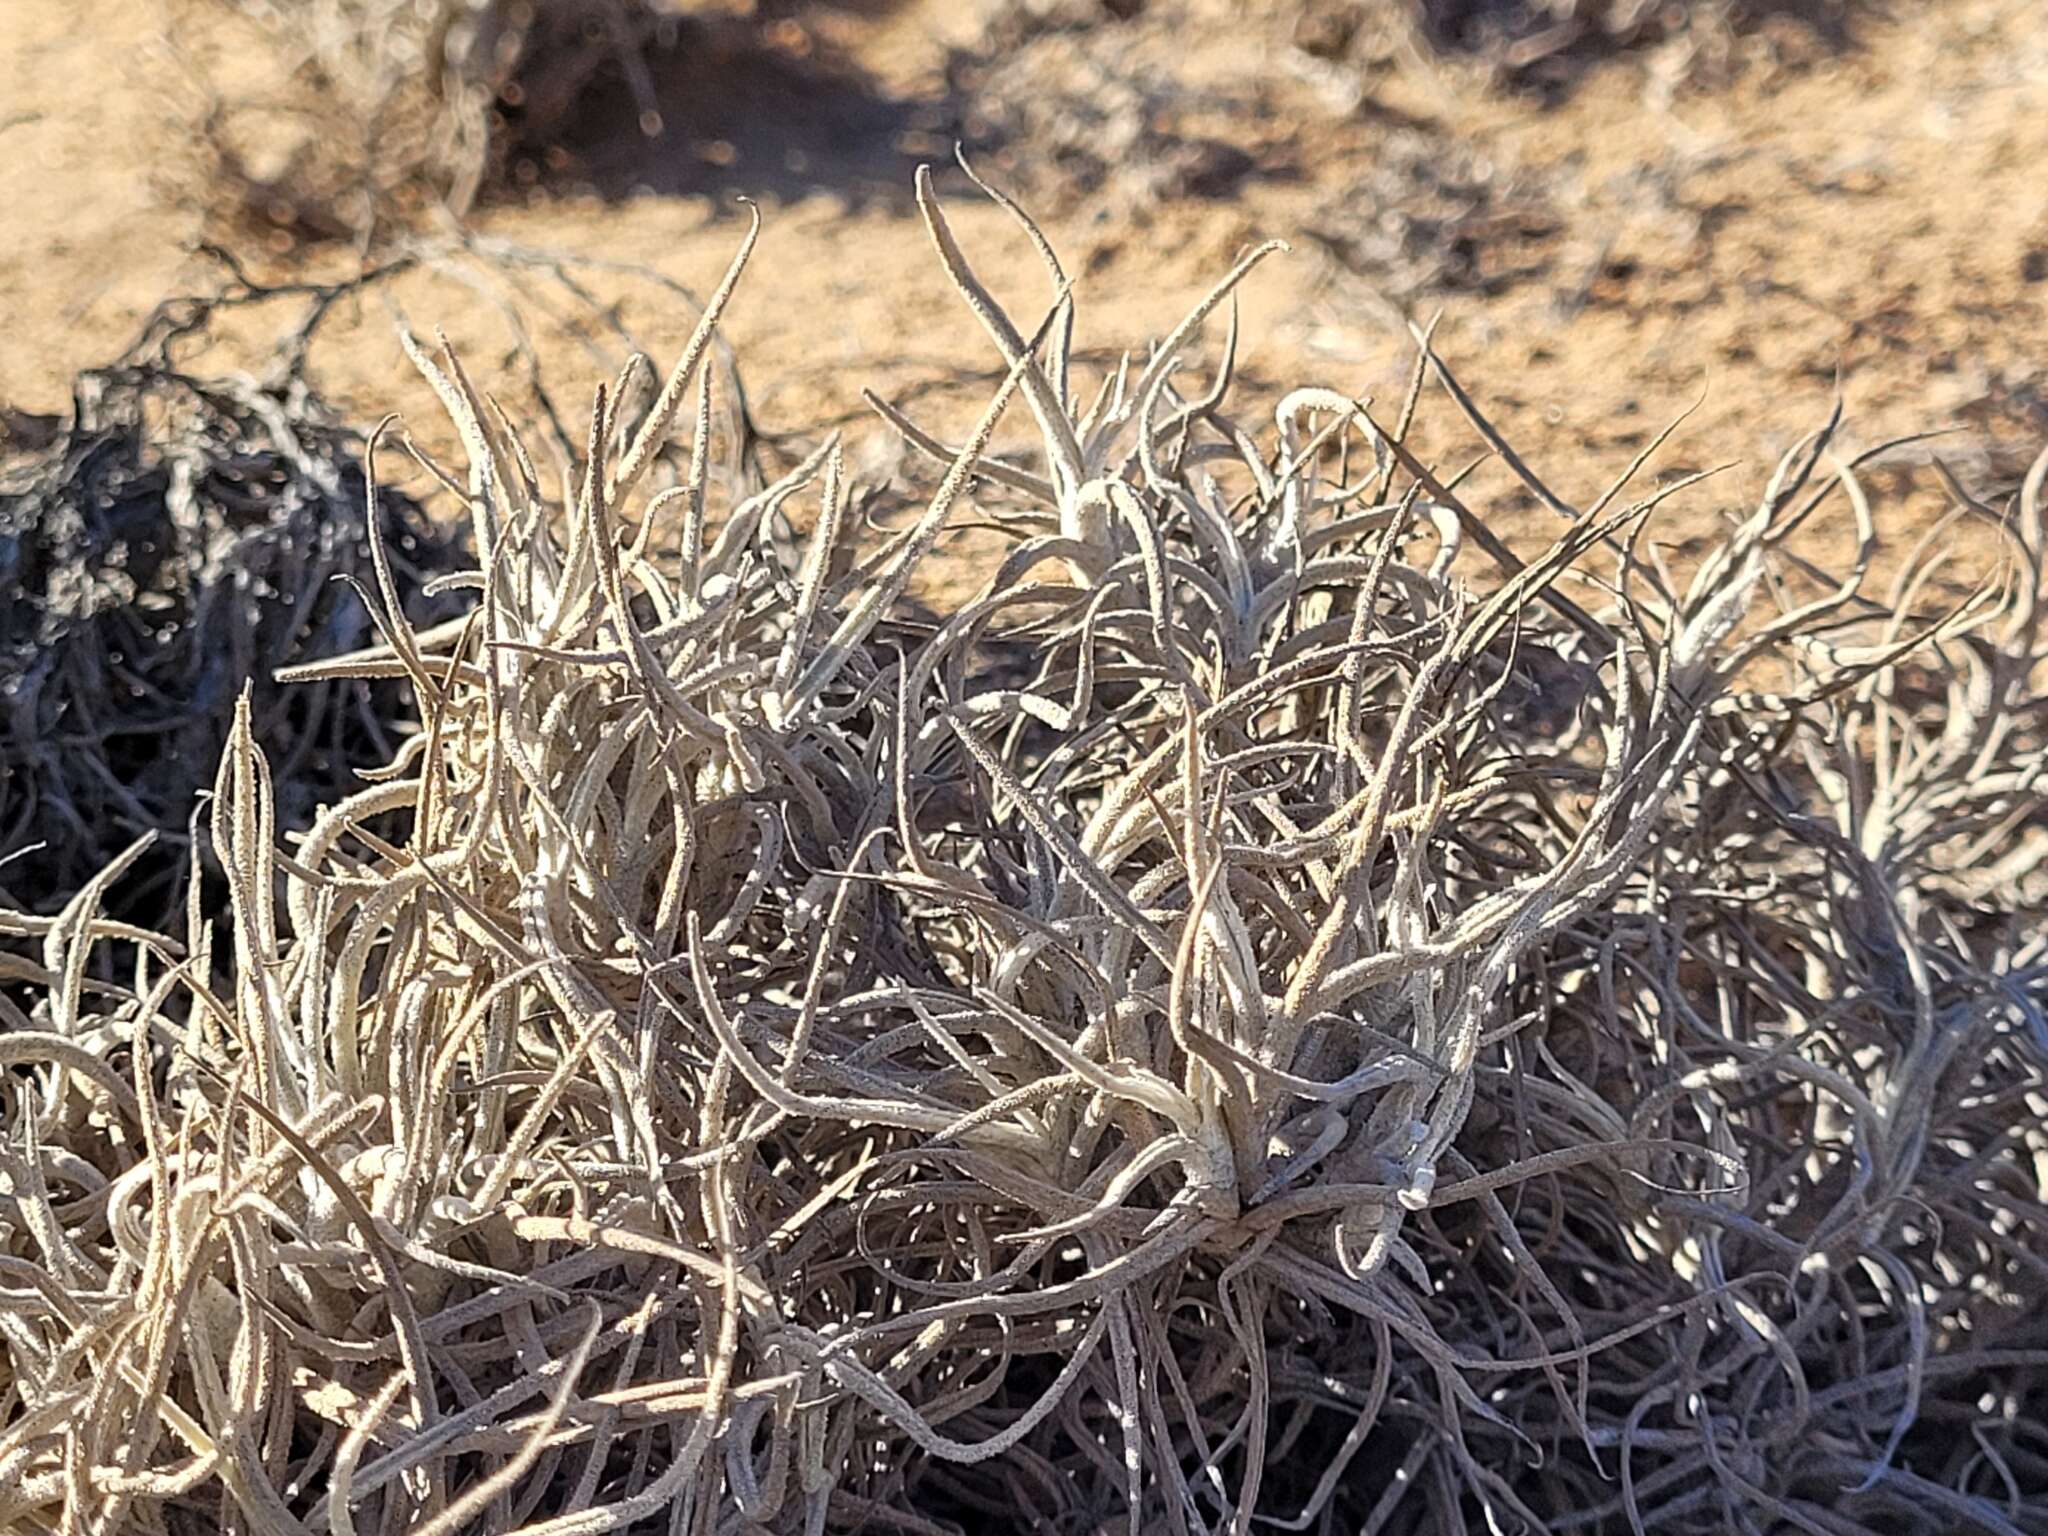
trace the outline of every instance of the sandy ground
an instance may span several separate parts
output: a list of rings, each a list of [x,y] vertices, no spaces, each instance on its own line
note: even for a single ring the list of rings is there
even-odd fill
[[[1853,449],[1930,427],[1961,427],[1937,451],[1983,489],[2007,489],[2048,431],[2048,45],[2035,0],[1938,0],[1861,18],[1844,44],[1785,20],[1746,42],[1739,69],[1709,86],[1679,78],[1668,50],[1605,61],[1548,103],[1485,85],[1473,68],[1407,47],[1358,85],[1297,47],[1299,5],[1156,0],[1119,57],[1176,78],[1175,132],[1228,155],[1145,196],[1037,176],[1030,139],[991,150],[993,168],[1020,176],[1079,282],[1082,345],[1101,361],[1162,333],[1250,241],[1277,235],[1293,246],[1246,285],[1244,371],[1256,389],[1318,382],[1392,403],[1413,359],[1405,322],[1441,309],[1440,350],[1561,497],[1584,503],[1673,415],[1698,404],[1661,469],[1739,466],[1672,514],[1671,541],[1752,497],[1778,454],[1823,419],[1839,383]],[[946,61],[984,36],[985,7],[940,0],[800,9],[770,54],[733,63],[722,95],[684,78],[666,137],[645,144],[599,103],[562,171],[483,208],[474,225],[486,238],[653,269],[701,293],[712,284],[743,229],[735,194],[757,197],[767,220],[758,259],[727,325],[762,428],[800,438],[845,421],[871,473],[894,464],[858,397],[862,386],[921,401],[938,428],[961,428],[994,360],[972,319],[946,292],[908,194],[911,169],[977,116]],[[74,373],[115,354],[165,296],[213,286],[220,268],[194,251],[210,212],[180,181],[192,149],[162,12],[144,0],[0,0],[0,209],[0,403],[29,413],[62,411]],[[394,342],[393,313],[446,328],[485,380],[513,371],[511,335],[489,289],[457,264],[409,276],[336,316],[314,358],[320,385],[357,417],[434,415]],[[1028,245],[953,172],[959,231],[997,292],[1034,319],[1047,287]],[[517,298],[555,391],[573,401],[600,371],[585,317],[540,283]],[[583,279],[658,356],[687,332],[689,308],[644,281],[582,268]],[[1527,540],[1546,517],[1499,472],[1476,481],[1505,529]],[[337,255],[249,242],[240,254],[273,279],[333,269]],[[279,319],[250,318],[233,331],[223,361],[259,361]],[[1471,440],[1442,400],[1432,410],[1445,456]],[[1060,42],[1045,49],[1046,91],[1092,89],[1064,77]],[[216,49],[204,62],[217,81],[264,66]]]

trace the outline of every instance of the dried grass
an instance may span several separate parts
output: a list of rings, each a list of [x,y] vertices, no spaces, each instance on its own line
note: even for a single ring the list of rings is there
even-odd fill
[[[1253,48],[1258,33],[1239,15],[1218,19],[1212,6],[1182,14],[1176,8],[1077,2],[993,6],[974,48],[954,52],[946,74],[958,134],[1036,206],[1066,211],[1082,207],[1142,223],[1162,204],[1183,198],[1225,198],[1249,175],[1281,173],[1292,156],[1276,128],[1269,83],[1255,65],[1224,80],[1192,80],[1185,66],[1187,28],[1222,26]]]
[[[1641,554],[1644,520],[1691,478],[1631,501],[1626,476],[1525,565],[1403,444],[1426,377],[1395,413],[1313,388],[1286,397],[1265,443],[1227,413],[1235,331],[1211,383],[1176,387],[1199,330],[1271,247],[1250,253],[1172,335],[1084,399],[1070,373],[1072,296],[1047,248],[1048,305],[1027,336],[975,281],[923,179],[919,195],[945,269],[1006,358],[1008,378],[958,447],[901,423],[946,468],[917,521],[832,575],[853,530],[838,444],[719,515],[700,469],[650,494],[652,453],[697,393],[693,466],[710,460],[701,365],[745,248],[646,420],[629,432],[602,391],[573,495],[550,502],[507,424],[448,355],[415,354],[461,431],[479,569],[466,623],[416,635],[385,587],[386,647],[299,676],[410,678],[427,723],[383,776],[280,849],[264,746],[244,709],[222,762],[211,829],[231,881],[234,956],[107,925],[97,882],[54,924],[7,918],[35,1004],[6,1034],[0,1520],[8,1529],[403,1531],[1231,1530],[2030,1531],[2048,1528],[2042,1410],[2043,732],[2038,695],[2046,455],[2003,519],[2004,578],[1954,612],[1927,612],[1933,540],[1895,591],[1861,592],[1877,533],[1857,471],[1810,437],[1685,587]],[[976,484],[1025,530],[979,595],[920,625],[897,602]],[[792,577],[762,547],[771,508],[815,505],[809,553]],[[1856,543],[1839,583],[1804,562],[1800,529],[1846,515]],[[1020,396],[1043,433],[1037,463],[992,458],[991,431]],[[76,978],[100,945],[120,954],[122,985],[82,992]]]
[[[1799,68],[1852,43],[1859,15],[1879,8],[1866,0],[1385,0],[1363,6],[1339,0],[1284,0],[1284,9],[1292,12],[1292,42],[1313,58],[1378,71],[1394,64],[1402,50],[1419,44],[1436,55],[1477,59],[1500,84],[1555,93],[1570,88],[1591,67],[1620,55],[1648,55],[1667,83],[1724,84],[1734,71],[1753,63]]]
[[[461,218],[503,174],[518,147],[551,145],[600,73],[616,68],[639,105],[641,129],[651,135],[662,129],[645,55],[660,30],[676,23],[649,0],[230,0],[233,10],[254,24],[272,59],[271,89],[251,90],[244,79],[221,87],[186,50],[195,94],[191,196],[208,209],[221,207],[222,193],[258,224],[299,239],[374,241],[384,229],[417,223],[424,208],[440,207]],[[216,20],[217,0],[182,13],[180,29],[192,33]]]

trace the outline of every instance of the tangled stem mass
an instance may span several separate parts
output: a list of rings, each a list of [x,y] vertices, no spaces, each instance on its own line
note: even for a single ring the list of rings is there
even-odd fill
[[[1038,232],[1052,299],[1028,333],[980,286],[924,177],[919,197],[943,267],[1008,364],[1004,383],[957,447],[883,407],[944,473],[913,521],[866,548],[836,440],[774,485],[713,509],[709,345],[753,235],[643,420],[601,391],[570,492],[550,499],[508,422],[446,351],[412,350],[461,434],[477,563],[467,615],[416,633],[380,561],[382,644],[296,675],[407,679],[424,721],[387,766],[281,847],[268,763],[244,711],[209,813],[231,923],[196,897],[183,941],[101,918],[112,868],[52,920],[10,915],[0,1087],[0,1528],[24,1531],[945,1531],[2036,1531],[2048,1529],[2044,1381],[2042,726],[2037,702],[2046,455],[2013,500],[1999,584],[1935,612],[1922,559],[1884,596],[1863,591],[1877,536],[1858,472],[1810,437],[1684,586],[1637,539],[1663,491],[1570,508],[1555,546],[1524,565],[1406,444],[1430,367],[1500,452],[1506,448],[1426,344],[1398,413],[1317,388],[1286,395],[1266,441],[1228,413],[1241,262],[1151,354],[1078,391],[1070,282]],[[931,617],[904,594],[970,496],[1020,530],[984,588]],[[1793,539],[1819,512],[1856,528],[1852,575],[1824,579]],[[643,488],[694,389],[693,467],[673,487]],[[1178,387],[1205,319],[1230,306],[1230,338],[1211,382]],[[995,457],[991,437],[1020,400],[1043,436],[1035,462]],[[812,535],[794,570],[768,549],[770,522],[809,504]]]

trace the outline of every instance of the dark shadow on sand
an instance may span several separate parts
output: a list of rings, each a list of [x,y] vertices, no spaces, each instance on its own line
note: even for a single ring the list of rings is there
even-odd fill
[[[519,106],[502,108],[514,147],[499,196],[516,196],[521,186],[591,192],[611,201],[639,196],[742,195],[786,202],[825,192],[854,206],[905,201],[914,164],[943,150],[944,104],[892,99],[850,63],[825,51],[798,19],[771,6],[752,17],[678,17],[642,55],[656,119],[649,119],[622,62],[601,67],[541,143],[523,138]],[[841,8],[874,15],[899,0],[847,0]]]

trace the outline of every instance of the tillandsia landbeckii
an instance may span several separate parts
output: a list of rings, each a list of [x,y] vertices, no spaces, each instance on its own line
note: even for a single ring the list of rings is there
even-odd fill
[[[0,919],[39,955],[8,962],[0,1524],[12,1529],[406,1531],[1131,1530],[2033,1530],[2048,1522],[2042,1407],[2043,734],[2037,703],[2045,457],[1993,523],[2008,552],[1999,582],[1943,610],[1917,576],[1867,595],[1876,524],[1856,468],[1808,438],[1687,585],[1648,558],[1644,522],[1697,477],[1573,506],[1543,489],[1424,340],[1410,393],[1393,411],[1323,388],[1287,393],[1266,433],[1232,412],[1237,287],[1273,249],[1250,252],[1161,343],[1085,388],[1074,360],[1075,287],[1044,237],[1045,308],[1022,324],[982,287],[925,176],[916,190],[945,275],[1002,353],[1004,381],[959,442],[880,407],[942,470],[907,525],[864,544],[836,438],[766,489],[713,506],[711,339],[757,236],[751,230],[668,381],[637,420],[601,390],[573,482],[551,496],[509,422],[446,349],[411,348],[458,428],[468,465],[438,473],[469,510],[478,562],[465,616],[415,631],[380,561],[379,646],[296,675],[408,679],[424,723],[368,785],[280,844],[267,761],[245,712],[221,764],[211,836],[228,876],[232,955],[196,899],[186,942],[105,923],[98,880],[57,920]],[[1519,559],[1409,432],[1433,372],[1496,454],[1562,515],[1551,546]],[[928,619],[903,598],[970,500],[1021,530],[980,589]],[[1796,535],[1840,505],[1858,533],[1852,576],[1820,583]],[[676,484],[649,488],[658,449],[683,419],[692,451]],[[1207,319],[1231,318],[1213,374],[1182,388]],[[793,571],[766,541],[790,507],[812,530]],[[997,456],[998,423],[1021,401],[1040,447]],[[121,954],[120,984],[83,984],[95,946]]]

